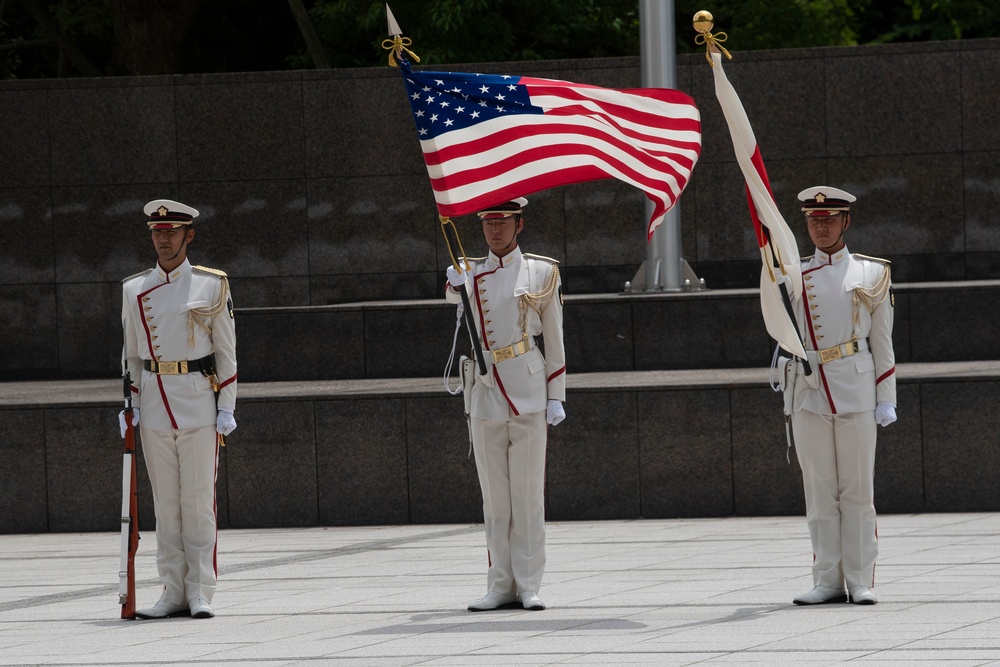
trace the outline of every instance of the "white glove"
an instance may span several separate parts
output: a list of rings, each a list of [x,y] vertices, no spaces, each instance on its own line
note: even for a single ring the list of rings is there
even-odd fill
[[[227,409],[219,409],[217,417],[217,432],[224,436],[229,435],[237,426],[234,416],[233,410]]]
[[[886,402],[878,402],[875,411],[875,419],[878,425],[885,427],[896,421],[895,404]]]
[[[561,401],[553,399],[547,401],[546,417],[546,421],[548,425],[556,426],[565,419],[566,415]]]
[[[124,409],[119,414],[119,421],[121,437],[125,439],[127,428]],[[134,426],[138,426],[140,417],[140,410],[137,408],[133,408],[132,413],[133,411],[132,424]]]
[[[446,270],[449,283],[454,289],[461,289],[466,283],[466,273],[460,269],[456,269],[453,265],[449,265]]]

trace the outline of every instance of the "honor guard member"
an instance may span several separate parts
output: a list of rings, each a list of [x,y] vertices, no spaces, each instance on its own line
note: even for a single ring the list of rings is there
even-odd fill
[[[851,203],[857,199],[849,193],[826,185],[804,189],[798,196],[815,254],[802,260],[803,297],[795,304],[798,324],[812,373],[806,376],[800,363],[792,390],[791,421],[797,455],[802,470],[808,525],[814,554],[812,591],[794,598],[794,604],[805,605],[847,601],[858,604],[875,604],[874,573],[878,547],[873,487],[877,424],[886,427],[897,419],[894,354],[892,342],[893,300],[889,261],[849,253],[843,238],[851,222]]]
[[[488,373],[476,376],[471,391],[471,432],[482,496],[488,556],[487,594],[467,606],[470,611],[490,610],[519,601],[524,609],[540,610],[546,607],[538,595],[545,564],[544,481],[548,424],[554,426],[565,418],[565,358],[562,325],[562,293],[557,261],[521,252],[517,238],[524,228],[522,210],[528,200],[518,198],[478,212],[489,251],[488,257],[471,260],[468,272],[448,267],[447,301],[458,304],[461,299],[460,289],[468,290]],[[544,356],[536,343],[535,336],[543,336]]]
[[[122,316],[124,332],[123,369],[131,373],[134,401],[133,423],[139,426],[142,447],[152,489],[156,519],[157,569],[164,588],[156,605],[136,612],[138,618],[161,618],[189,613],[195,619],[215,616],[211,606],[217,582],[216,555],[217,542],[216,483],[219,444],[237,426],[234,418],[237,370],[233,308],[225,272],[189,264],[187,250],[196,233],[191,224],[199,211],[181,203],[165,199],[149,202],[144,208],[158,260],[155,267],[123,280]],[[120,414],[120,424],[124,433],[124,416]]]

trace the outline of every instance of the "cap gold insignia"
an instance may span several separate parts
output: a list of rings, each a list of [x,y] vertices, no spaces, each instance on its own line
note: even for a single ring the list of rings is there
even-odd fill
[[[826,198],[826,196],[822,193],[818,193],[815,198],[816,203],[824,203]]]
[[[166,207],[162,206],[157,209],[157,214],[162,217],[168,215],[169,211]]]

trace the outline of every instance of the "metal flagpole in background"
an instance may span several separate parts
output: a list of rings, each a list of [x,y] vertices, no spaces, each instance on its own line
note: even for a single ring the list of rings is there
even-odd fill
[[[682,256],[680,218],[680,202],[666,213],[663,223],[655,231],[647,246],[646,259],[631,282],[626,284],[625,292],[675,291],[704,289],[704,282],[699,280]],[[653,88],[676,88],[676,44],[673,0],[640,0],[641,86]],[[645,203],[645,221],[653,216],[653,203],[647,199]]]

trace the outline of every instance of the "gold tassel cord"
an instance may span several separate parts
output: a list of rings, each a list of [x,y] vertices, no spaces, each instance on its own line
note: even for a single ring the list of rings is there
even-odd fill
[[[555,293],[559,278],[559,271],[558,266],[553,266],[549,278],[544,286],[538,292],[525,294],[521,296],[521,300],[533,309],[540,315],[541,312],[551,299]]]
[[[888,287],[891,283],[891,275],[890,267],[887,263],[881,276],[871,288],[865,288],[861,287],[854,290],[856,295],[865,305],[869,312],[882,303],[887,297],[889,293]]]
[[[782,276],[787,276],[788,274],[786,270],[784,261],[779,247],[774,244],[770,239],[768,243],[777,261]],[[772,283],[776,282],[775,274],[770,263],[766,261],[766,255],[764,258],[764,264],[768,271]]]
[[[761,255],[762,263],[765,269],[767,269],[769,277],[772,283],[776,282],[775,274],[772,268],[771,263],[768,259],[765,249],[762,246],[761,251]],[[784,272],[784,269],[782,265],[782,272]],[[772,253],[774,250],[772,245],[772,247]]]
[[[458,233],[457,228],[454,223],[449,217],[443,216],[439,216],[442,232],[453,267],[457,270],[468,271],[472,268],[469,263]],[[457,258],[451,246],[446,229],[450,224],[460,254]],[[459,267],[459,256],[463,261],[464,266]]]
[[[880,304],[888,297],[891,281],[889,265],[885,265],[883,273],[871,288],[859,287],[853,290],[852,304],[853,310],[853,330],[852,341],[857,339],[857,330],[861,327],[860,314],[860,306],[862,302],[870,314],[876,306]]]
[[[218,302],[212,306],[205,308],[198,308],[189,310],[189,342],[193,346],[195,341],[194,334],[194,324],[197,323],[210,337],[212,334],[212,330],[206,322],[220,313],[225,309],[230,291],[227,277],[221,277],[221,282],[220,297]]]
[[[725,32],[720,32],[713,34],[709,32],[699,34],[695,38],[695,42],[698,46],[704,44],[706,47],[706,58],[710,65],[714,67],[711,57],[711,49],[714,45],[727,59],[732,59],[730,52],[720,44],[729,38]]]
[[[412,45],[412,39],[398,35],[394,35],[392,39],[384,39],[381,45],[383,49],[389,51],[388,60],[389,66],[394,67],[398,65],[396,58],[402,57],[404,51],[411,56],[415,62],[420,62],[420,58],[412,51],[408,47]]]
[[[527,342],[529,336],[527,332],[527,308],[530,307],[541,317],[541,312],[554,296],[559,280],[559,273],[558,266],[553,265],[551,273],[546,283],[538,292],[523,294],[519,299],[518,305],[519,309],[519,325],[522,332],[522,339]]]

